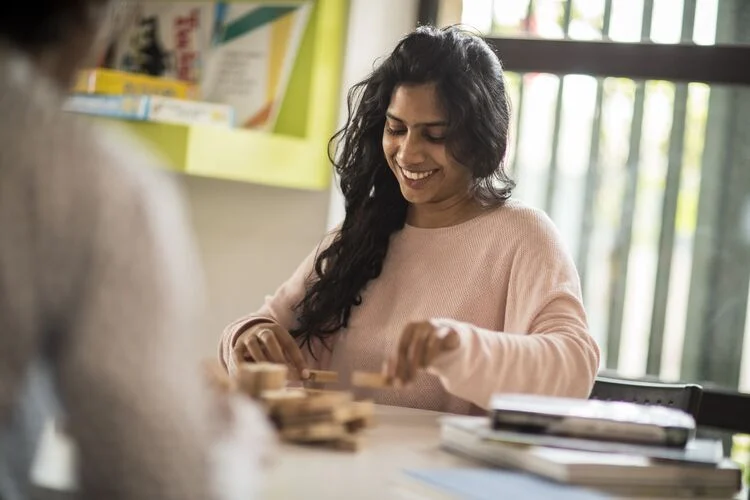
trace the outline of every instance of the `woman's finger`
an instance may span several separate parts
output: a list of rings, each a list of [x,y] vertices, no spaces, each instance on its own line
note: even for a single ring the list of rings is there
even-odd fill
[[[278,341],[275,333],[270,329],[264,329],[258,332],[257,337],[269,361],[280,364],[286,364],[286,359],[282,348]]]
[[[289,358],[293,366],[297,371],[301,379],[305,380],[309,378],[309,371],[303,355],[295,339],[284,329],[276,338],[287,358]]]
[[[252,360],[247,359],[249,355],[247,349],[243,343],[238,343],[232,351],[233,363],[234,367],[238,367],[242,364]]]
[[[412,340],[416,330],[416,323],[409,323],[404,328],[401,335],[397,349],[397,353],[394,370],[394,374],[397,380],[401,382],[406,382],[408,379],[408,370],[410,349]]]
[[[460,338],[458,334],[455,330],[447,328],[444,334],[440,336],[442,340],[441,343],[441,348],[442,352],[448,352],[457,349],[460,345]]]
[[[265,353],[257,336],[257,334],[254,334],[247,337],[245,341],[245,345],[250,355],[255,362],[264,362],[268,361]]]
[[[433,335],[433,326],[425,322],[417,325],[416,329],[411,341],[407,373],[409,382],[416,377],[418,369],[422,367],[424,360],[426,346],[427,342]]]
[[[427,339],[424,349],[424,354],[420,366],[421,368],[425,369],[429,367],[437,356],[442,352],[442,340],[441,336],[437,334],[433,334]]]

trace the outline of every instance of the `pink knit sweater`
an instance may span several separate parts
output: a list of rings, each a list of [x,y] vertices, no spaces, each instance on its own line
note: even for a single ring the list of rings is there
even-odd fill
[[[490,396],[496,392],[517,392],[587,398],[599,365],[599,348],[588,332],[576,269],[548,216],[513,200],[473,219],[451,227],[428,229],[406,226],[392,238],[381,276],[367,285],[361,305],[352,310],[349,327],[335,334],[330,352],[315,343],[316,360],[308,356],[309,367],[339,371],[341,383],[337,388],[348,388],[347,383],[353,370],[380,371],[384,360],[394,354],[403,327],[409,321],[442,318],[454,327],[462,339],[459,349],[442,355],[408,387],[376,391],[354,389],[357,396],[374,398],[377,403],[470,414],[475,405],[486,409]],[[232,370],[231,349],[238,335],[253,323],[271,320],[290,330],[296,322],[293,307],[304,294],[304,282],[312,270],[315,250],[256,313],[240,319],[225,328],[220,347],[220,358]]]

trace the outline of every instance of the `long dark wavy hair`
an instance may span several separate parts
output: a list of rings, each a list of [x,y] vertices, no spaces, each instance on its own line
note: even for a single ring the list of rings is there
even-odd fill
[[[299,326],[291,332],[301,345],[307,344],[310,350],[312,338],[319,338],[324,344],[327,337],[348,325],[352,309],[362,303],[362,293],[369,282],[380,275],[392,235],[404,227],[408,204],[401,193],[398,182],[388,166],[382,146],[386,113],[393,91],[401,84],[435,84],[442,105],[447,114],[446,146],[453,157],[472,172],[472,195],[484,206],[499,206],[510,197],[514,184],[504,169],[508,138],[510,111],[503,73],[499,59],[482,39],[457,27],[439,28],[423,26],[402,39],[391,53],[366,79],[352,87],[348,94],[348,118],[344,127],[332,137],[329,147],[331,159],[340,178],[340,185],[345,201],[346,216],[330,245],[319,252],[303,298],[296,306]]]

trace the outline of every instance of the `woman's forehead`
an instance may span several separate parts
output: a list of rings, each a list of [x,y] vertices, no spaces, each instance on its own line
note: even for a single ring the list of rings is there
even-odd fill
[[[388,109],[388,116],[408,124],[431,126],[438,126],[446,124],[447,117],[439,98],[436,86],[431,83],[426,84],[405,84],[399,85],[394,89]]]

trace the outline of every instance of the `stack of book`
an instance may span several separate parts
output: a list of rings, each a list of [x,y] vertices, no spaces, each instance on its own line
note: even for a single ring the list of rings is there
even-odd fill
[[[495,398],[489,417],[447,416],[441,420],[441,447],[450,452],[497,468],[521,471],[542,479],[547,483],[587,489],[615,498],[675,498],[728,499],[735,498],[742,488],[741,468],[725,457],[721,441],[695,438],[693,420],[688,414],[670,408],[648,407],[636,404],[503,395]],[[425,471],[407,471],[410,478],[421,477],[421,484],[446,493],[446,486],[435,487],[435,476]],[[490,478],[499,471],[478,472]],[[466,498],[470,497],[444,495],[448,498]]]
[[[72,93],[65,102],[64,109],[71,112],[128,120],[145,121],[186,125],[200,124],[234,126],[234,112],[231,106],[194,100],[198,92],[194,84],[183,81],[106,69],[94,69],[80,72]]]
[[[65,108],[70,111],[124,119],[185,124],[215,124],[269,131],[274,129],[309,19],[312,3],[304,0],[275,0],[240,3],[166,1],[137,3],[129,10],[122,27],[110,35],[110,49],[98,67],[81,73]]]

